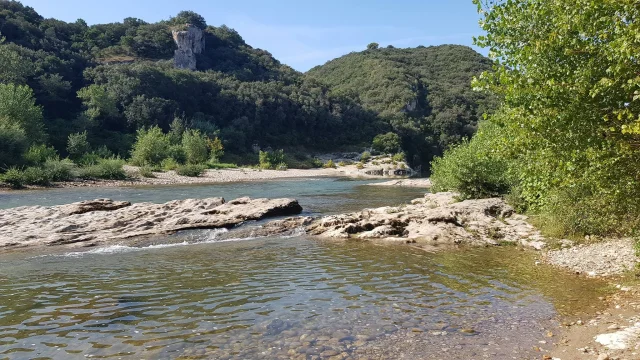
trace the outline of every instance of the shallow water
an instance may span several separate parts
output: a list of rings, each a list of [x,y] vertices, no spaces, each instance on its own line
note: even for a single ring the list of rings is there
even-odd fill
[[[116,245],[84,252],[51,255],[30,253],[0,255],[0,359],[52,358],[57,359],[91,358],[138,359],[313,359],[336,358],[421,359],[539,359],[543,353],[536,347],[549,348],[539,341],[552,342],[548,331],[557,332],[555,319],[559,312],[570,313],[590,311],[590,305],[602,292],[605,284],[563,274],[547,267],[534,265],[535,254],[510,248],[490,248],[432,254],[406,246],[381,246],[358,242],[335,243],[305,237],[275,238],[219,242],[216,231],[195,231],[180,235],[199,244],[182,243],[138,248]],[[361,186],[359,182],[324,180],[320,182],[280,182],[257,184],[155,189],[118,189],[123,198],[137,193],[135,200],[166,201],[162,196],[193,196],[203,192],[231,198],[241,195],[278,196],[291,191],[311,213],[334,213],[357,207],[400,203],[419,195],[419,191]],[[95,194],[96,190],[88,195],[75,193],[37,193],[53,202]],[[38,203],[30,193],[23,199],[13,199],[14,203]]]
[[[281,198],[285,197],[298,199],[306,213],[323,214],[360,210],[366,207],[374,207],[403,204],[424,194],[425,189],[378,186],[366,186],[377,180],[357,180],[337,178],[304,178],[301,179],[278,180],[258,182],[238,182],[234,183],[158,186],[89,188],[88,187],[0,192],[0,209],[22,206],[42,205],[46,206],[57,205],[99,198],[106,198],[136,202],[149,202],[160,203],[179,199],[213,197],[223,197],[228,200],[246,196],[254,198]]]

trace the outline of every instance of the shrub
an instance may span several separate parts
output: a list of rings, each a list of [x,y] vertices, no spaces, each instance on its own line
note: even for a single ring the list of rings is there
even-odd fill
[[[86,153],[76,159],[76,163],[82,166],[89,166],[98,164],[102,157],[96,153],[92,152],[90,153]]]
[[[406,157],[404,153],[402,151],[401,153],[397,153],[392,156],[392,161],[399,162],[404,162],[406,159]]]
[[[24,155],[25,160],[30,164],[35,165],[39,165],[44,164],[47,159],[57,159],[58,155],[57,151],[52,147],[42,144],[40,145],[32,145]]]
[[[99,147],[93,152],[93,153],[100,157],[101,158],[111,158],[115,156],[115,154],[105,146],[104,145]]]
[[[382,153],[389,154],[395,153],[399,151],[401,146],[401,140],[399,135],[395,133],[389,132],[389,133],[377,135],[374,139],[372,145],[373,149]]]
[[[347,166],[346,165],[346,163],[344,161],[340,161],[337,165],[341,167]]]
[[[160,165],[163,170],[168,171],[174,170],[177,169],[180,164],[172,157],[170,157],[163,160],[162,161]]]
[[[159,127],[155,126],[147,130],[142,129],[138,130],[137,135],[136,142],[133,147],[131,160],[133,164],[138,166],[149,165],[159,165],[162,161],[170,156],[170,148],[171,146],[169,137],[163,133]]]
[[[284,171],[288,170],[288,165],[284,162],[282,162],[276,166],[276,170]]]
[[[285,156],[283,150],[278,150],[274,151],[259,151],[259,160],[260,168],[265,169],[274,169],[280,164],[285,162]]]
[[[50,158],[43,163],[43,168],[47,173],[50,179],[55,182],[64,181],[69,181],[73,180],[75,176],[74,172],[75,168],[75,164],[69,159],[64,159],[60,160],[58,159]]]
[[[228,169],[235,168],[239,167],[235,164],[229,163],[213,163],[209,162],[207,166],[211,169]]]
[[[362,152],[361,159],[360,157],[361,162],[367,162],[370,158],[371,160],[371,153],[367,151],[366,150],[363,154]]]
[[[109,159],[101,159],[97,164],[86,167],[80,169],[79,174],[81,178],[90,179],[122,180],[128,178],[123,168],[125,162],[118,158],[111,158]]]
[[[217,137],[216,136],[213,140],[209,139],[208,140],[208,145],[210,152],[210,162],[215,163],[219,162],[222,157],[224,154],[224,147],[221,140]]]
[[[336,166],[333,160],[329,159],[331,160],[327,161],[324,165],[324,168],[336,168]]]
[[[24,183],[28,185],[33,185],[46,186],[50,185],[51,179],[50,175],[44,168],[38,167],[29,167],[24,169],[23,173],[24,179]]]
[[[139,175],[145,178],[154,178],[156,177],[154,173],[153,172],[153,168],[145,165],[145,166],[140,167],[138,171]]]
[[[190,177],[197,177],[202,175],[206,169],[204,165],[198,164],[186,164],[188,165],[184,165],[177,167],[176,172],[178,175]]]
[[[209,152],[208,138],[202,135],[199,130],[190,130],[192,129],[184,131],[182,138],[182,145],[186,158],[187,163],[192,164],[201,164],[206,163],[209,157],[208,150]]]
[[[10,167],[0,178],[0,180],[7,184],[12,188],[17,189],[23,188],[25,184],[24,172],[20,169],[16,167]]]
[[[0,168],[21,164],[23,154],[27,149],[29,141],[24,130],[17,125],[4,124],[0,118]]]
[[[79,158],[90,150],[90,145],[87,139],[87,132],[85,131],[80,133],[70,134],[67,141],[67,152],[69,153],[69,157],[75,160]]]
[[[169,157],[179,164],[183,164],[186,163],[186,155],[184,149],[181,144],[179,145],[173,145],[169,147]]]
[[[356,168],[359,169],[363,169],[364,167],[364,163],[360,162],[356,164]]]
[[[324,165],[322,161],[321,160],[317,158],[312,158],[314,159],[311,159],[310,163],[313,168],[320,168]]]
[[[511,183],[507,175],[508,165],[506,161],[485,152],[484,145],[475,139],[470,142],[465,142],[445,152],[444,158],[435,158],[432,164],[432,172],[431,179],[433,183],[433,191],[457,191],[462,199],[493,197],[508,193],[511,187]]]

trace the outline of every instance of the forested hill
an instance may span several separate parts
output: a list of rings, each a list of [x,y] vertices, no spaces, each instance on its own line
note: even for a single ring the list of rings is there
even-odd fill
[[[419,157],[422,162],[429,161],[433,155],[440,155],[443,149],[475,133],[478,121],[483,113],[491,111],[495,106],[495,98],[473,91],[470,85],[473,77],[492,68],[490,60],[466,46],[452,45],[399,49],[391,47],[381,48],[374,42],[365,51],[349,54],[312,69],[307,75],[329,85],[333,93],[343,95],[358,101],[365,109],[373,111],[389,124],[393,131],[402,136],[404,149]]]
[[[51,144],[65,157],[69,135],[86,131],[92,149],[103,148],[128,159],[138,129],[158,126],[165,132],[187,128],[195,129],[208,136],[221,138],[228,154],[250,153],[254,143],[264,147],[326,151],[368,145],[376,135],[394,131],[401,135],[411,160],[426,161],[445,146],[473,133],[478,118],[488,104],[483,97],[470,91],[471,77],[489,68],[489,61],[468,48],[452,46],[411,49],[372,49],[338,59],[304,74],[282,64],[266,51],[250,47],[236,31],[225,26],[211,26],[198,14],[186,10],[165,21],[150,23],[134,18],[126,18],[123,22],[88,26],[82,19],[72,23],[43,18],[35,10],[16,1],[0,0],[0,103],[14,105],[0,107],[0,168],[25,164],[21,155],[32,145]],[[184,27],[188,23],[203,31],[205,50],[197,56],[197,72],[174,67],[173,56],[177,47],[171,31]]]

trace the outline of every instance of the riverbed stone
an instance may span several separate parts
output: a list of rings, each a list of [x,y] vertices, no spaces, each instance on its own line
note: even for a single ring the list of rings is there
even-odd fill
[[[101,199],[51,207],[34,206],[0,210],[0,247],[22,247],[42,245],[83,245],[89,242],[94,245],[111,241],[143,236],[169,234],[188,229],[221,228],[230,228],[246,222],[271,217],[293,215],[300,213],[303,209],[295,199],[259,199],[241,198],[227,202],[222,198],[208,198],[206,199],[191,199],[171,201],[163,204],[122,202],[105,199]]]
[[[306,229],[310,234],[325,238],[346,239],[371,239],[410,244],[416,246],[437,246],[456,245],[464,243],[474,245],[512,243],[531,246],[539,249],[544,246],[540,233],[531,225],[526,222],[527,217],[516,215],[512,207],[503,200],[498,198],[458,201],[455,193],[437,193],[435,194],[426,194],[424,198],[414,200],[411,204],[395,207],[384,207],[337,215],[326,216],[312,222]]]

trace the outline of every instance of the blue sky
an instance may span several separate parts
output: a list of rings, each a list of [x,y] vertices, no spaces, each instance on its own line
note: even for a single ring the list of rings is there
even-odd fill
[[[363,50],[369,42],[378,42],[381,46],[412,47],[420,45],[456,44],[471,45],[473,36],[480,33],[476,9],[470,0],[325,0],[321,1],[295,0],[194,0],[188,1],[140,0],[22,0],[23,4],[34,7],[42,16],[71,21],[81,18],[90,24],[122,21],[126,17],[135,17],[151,22],[169,18],[182,10],[193,10],[205,17],[208,24],[216,26],[224,24],[237,30],[249,45],[270,51],[276,58],[298,70],[303,71],[350,52]]]

